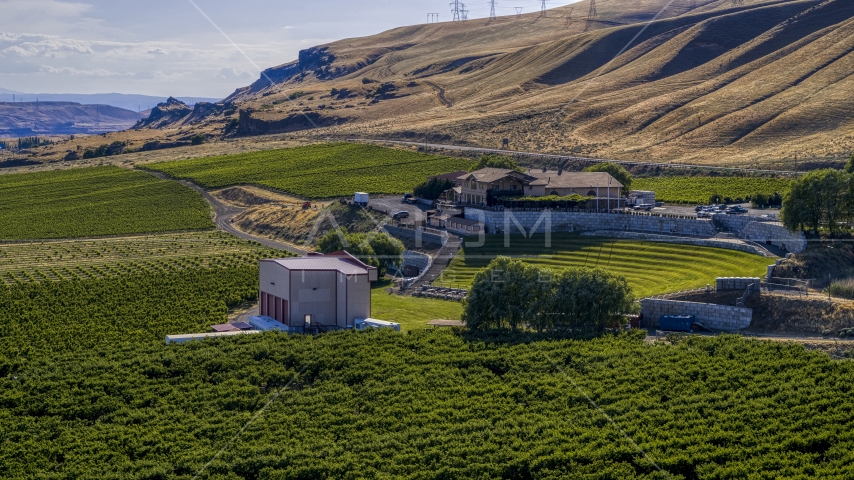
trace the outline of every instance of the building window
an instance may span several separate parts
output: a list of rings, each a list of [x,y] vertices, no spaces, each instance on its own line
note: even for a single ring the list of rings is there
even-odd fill
[[[514,184],[515,185],[511,185],[511,190],[515,191],[517,186]]]
[[[473,181],[471,183],[472,187],[470,188],[474,189],[477,189],[477,182]]]
[[[596,192],[592,190],[590,190],[587,194],[587,196],[597,196]]]

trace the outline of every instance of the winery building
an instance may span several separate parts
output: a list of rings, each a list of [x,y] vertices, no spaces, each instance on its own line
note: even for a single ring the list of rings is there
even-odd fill
[[[343,251],[322,255],[311,255],[306,257],[262,260],[260,264],[260,315],[267,316],[295,329],[322,327],[344,328],[355,326],[355,319],[369,318],[371,311],[371,282],[378,279],[377,268],[365,264],[348,253]]]

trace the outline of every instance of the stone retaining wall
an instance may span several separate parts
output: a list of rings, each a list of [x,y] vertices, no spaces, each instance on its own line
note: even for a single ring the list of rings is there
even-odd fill
[[[511,233],[542,233],[546,231],[559,232],[608,230],[619,231],[637,231],[654,233],[711,237],[718,233],[711,220],[705,219],[666,217],[655,215],[635,214],[598,213],[555,211],[496,211],[466,208],[465,217],[485,224],[489,233],[494,232],[496,227]]]
[[[747,308],[701,303],[659,299],[652,298],[641,300],[642,309],[645,323],[658,328],[660,316],[687,315],[692,315],[696,317],[696,321],[712,329],[730,331],[743,329],[750,326],[752,319],[752,309]]]
[[[790,252],[798,253],[806,249],[807,243],[806,238],[803,232],[791,232],[787,229],[779,222],[749,222],[739,233],[739,237],[761,243],[769,243]]]
[[[754,285],[758,292],[762,280],[760,278],[742,277],[720,277],[716,279],[716,289],[719,291],[729,291],[733,290],[742,291],[746,290],[749,286]]]
[[[773,257],[773,255],[766,251],[738,240],[714,239],[706,239],[641,233],[620,231],[612,231],[598,230],[593,232],[586,232],[582,235],[589,235],[615,238],[639,240],[667,243],[691,245],[736,250],[752,254],[756,254],[768,257]]]

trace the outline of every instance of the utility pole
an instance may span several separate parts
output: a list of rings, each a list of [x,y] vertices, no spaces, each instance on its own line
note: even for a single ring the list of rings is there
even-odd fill
[[[428,13],[428,23],[438,23],[439,21],[439,13]]]
[[[520,19],[521,19],[523,7],[515,7],[517,15],[516,16],[517,20]]]
[[[598,15],[595,0],[590,0],[590,5],[588,15],[588,20],[590,20],[597,17]]]
[[[452,21],[461,21],[461,9],[462,3],[458,0],[456,0],[450,3],[452,13]]]
[[[490,9],[489,19],[492,20],[496,19],[496,0],[491,0],[489,1]]]

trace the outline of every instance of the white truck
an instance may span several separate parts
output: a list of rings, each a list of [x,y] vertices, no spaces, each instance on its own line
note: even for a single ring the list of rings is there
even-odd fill
[[[369,195],[368,193],[360,192],[356,192],[354,196],[354,203],[364,206],[367,206],[369,201]]]

